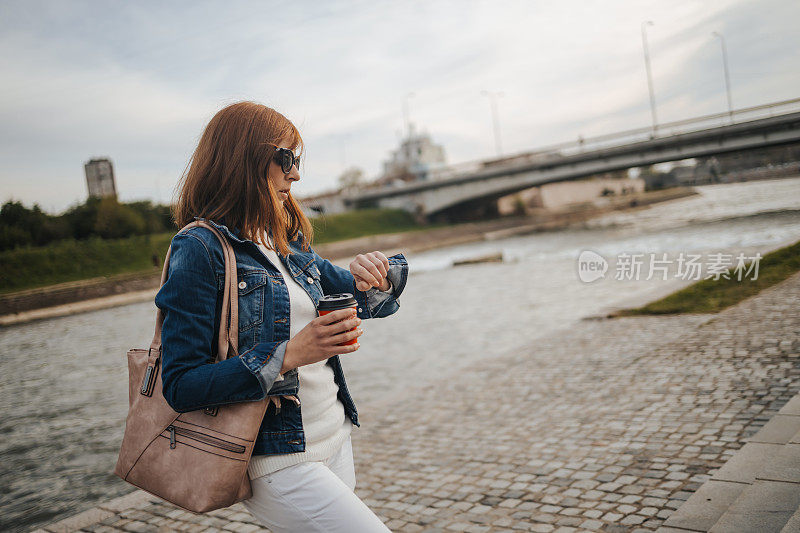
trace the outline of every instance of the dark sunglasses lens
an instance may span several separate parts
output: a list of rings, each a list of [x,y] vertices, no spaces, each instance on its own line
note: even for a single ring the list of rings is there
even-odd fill
[[[293,165],[297,167],[299,172],[300,161],[300,157],[296,157],[292,151],[287,149],[279,148],[276,151],[275,157],[279,162],[283,172],[287,174],[290,172]]]
[[[281,150],[281,154],[280,159],[282,171],[285,173],[289,173],[291,169],[291,161],[292,157],[290,152],[286,150]]]

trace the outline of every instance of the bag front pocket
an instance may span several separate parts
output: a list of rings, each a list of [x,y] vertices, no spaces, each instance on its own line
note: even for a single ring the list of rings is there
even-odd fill
[[[216,437],[212,435],[180,426],[170,424],[162,435],[170,439],[170,449],[175,449],[179,443],[191,444],[183,441],[185,439],[201,443],[233,453],[243,453],[247,450],[245,446]],[[180,441],[177,436],[181,437]]]

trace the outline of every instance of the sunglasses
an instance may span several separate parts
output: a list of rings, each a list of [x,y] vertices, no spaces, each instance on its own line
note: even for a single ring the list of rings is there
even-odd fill
[[[271,143],[265,143],[277,148],[273,158],[281,167],[282,171],[286,174],[290,173],[292,165],[296,166],[299,172],[300,161],[300,157],[295,155],[291,150],[285,148],[281,148]]]

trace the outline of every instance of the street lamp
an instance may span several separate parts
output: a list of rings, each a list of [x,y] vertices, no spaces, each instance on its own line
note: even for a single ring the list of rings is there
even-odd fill
[[[641,23],[641,29],[644,54],[648,84],[653,125],[653,134],[657,134],[657,122],[655,101],[652,77],[646,33],[646,26],[652,26],[655,24],[651,21],[646,21]]]
[[[504,93],[499,91],[497,92],[482,90],[481,95],[489,97],[492,116],[496,150],[498,156],[502,155],[502,151],[500,131],[497,104],[497,97],[504,97]]]
[[[734,122],[732,101],[730,84],[728,60],[726,43],[724,37],[721,33],[715,31],[711,33],[714,36],[719,37],[722,49],[724,69],[726,89],[729,114],[731,123]]]

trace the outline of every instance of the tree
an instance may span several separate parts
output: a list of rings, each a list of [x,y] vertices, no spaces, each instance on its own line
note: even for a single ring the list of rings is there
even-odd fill
[[[120,238],[145,233],[146,225],[145,219],[136,211],[127,205],[118,203],[115,197],[103,197],[98,207],[97,216],[94,227],[94,233],[103,238]]]
[[[101,198],[97,197],[90,197],[83,203],[72,206],[61,216],[70,227],[72,236],[77,239],[84,239],[89,237],[94,234],[94,229]]]
[[[53,229],[49,223],[49,215],[42,211],[38,204],[34,204],[33,208],[27,209],[20,201],[7,201],[0,209],[0,226],[3,230],[0,249],[6,249],[26,245],[42,245],[52,239],[51,233]]]
[[[16,226],[10,226],[2,225],[0,228],[0,250],[9,250],[17,247],[31,244],[32,238],[30,232]]]
[[[347,169],[339,176],[338,181],[341,189],[345,191],[350,191],[358,189],[365,183],[363,170],[357,167],[351,167]]]
[[[154,204],[148,200],[125,203],[120,203],[113,197],[102,198],[90,197],[85,202],[72,205],[60,215],[51,215],[43,211],[37,203],[32,208],[28,208],[18,201],[8,201],[0,207],[0,250],[6,250],[21,246],[41,246],[60,239],[84,239],[94,236],[106,238],[118,238],[141,234],[161,233],[176,230],[169,205]]]
[[[159,233],[177,229],[174,224],[169,206],[158,204],[154,204],[149,200],[142,200],[124,204],[138,213],[145,220],[145,233],[149,234],[154,233]]]

